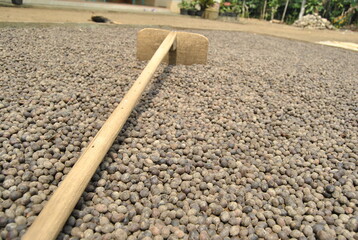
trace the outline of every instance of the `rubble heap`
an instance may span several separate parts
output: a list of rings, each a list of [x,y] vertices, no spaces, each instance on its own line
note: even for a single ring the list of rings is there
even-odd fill
[[[317,14],[309,14],[294,22],[293,26],[305,28],[314,29],[334,29],[334,27],[327,19],[323,18]]]

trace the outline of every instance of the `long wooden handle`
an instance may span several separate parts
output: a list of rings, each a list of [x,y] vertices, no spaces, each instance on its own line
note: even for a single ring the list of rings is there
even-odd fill
[[[34,222],[25,234],[22,239],[27,240],[46,240],[55,239],[58,235],[96,170],[122,128],[133,109],[140,98],[145,88],[148,84],[155,71],[175,41],[176,36],[176,32],[170,32],[167,36],[145,68],[118,106],[110,116],[82,154],[74,166],[57,189]]]

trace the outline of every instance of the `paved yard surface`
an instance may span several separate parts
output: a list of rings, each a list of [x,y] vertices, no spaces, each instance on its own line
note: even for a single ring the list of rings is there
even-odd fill
[[[312,42],[325,41],[334,41],[358,43],[358,33],[349,31],[312,30],[305,30],[286,25],[266,22],[253,19],[243,19],[238,23],[234,23],[208,20],[186,16],[177,15],[145,13],[133,13],[101,11],[96,11],[95,14],[104,16],[121,24],[132,25],[168,26],[178,28],[187,28],[234,31],[241,31],[281,37],[286,38]],[[27,22],[50,23],[91,23],[90,19],[93,13],[92,11],[82,10],[30,8],[0,7],[0,22]]]

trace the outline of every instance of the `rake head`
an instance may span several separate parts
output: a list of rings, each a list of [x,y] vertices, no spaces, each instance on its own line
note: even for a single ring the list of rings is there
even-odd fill
[[[176,40],[168,54],[165,57],[163,61],[169,64],[180,64],[184,65],[199,64],[206,64],[207,60],[208,44],[208,39],[205,37],[199,34],[183,32],[177,32]],[[159,29],[146,28],[138,32],[137,39],[137,56],[138,60],[149,60],[169,33],[171,31]]]

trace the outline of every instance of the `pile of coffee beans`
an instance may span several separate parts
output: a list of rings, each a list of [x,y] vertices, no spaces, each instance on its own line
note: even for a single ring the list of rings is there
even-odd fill
[[[358,151],[358,58],[355,52],[318,45],[247,33],[218,31],[195,31],[210,38],[208,65],[176,66],[162,65],[89,184],[60,234],[59,239],[264,239],[358,239],[358,173],[357,169]],[[99,129],[145,66],[145,62],[135,60],[136,28],[87,25],[57,26],[38,26],[0,27],[0,239],[19,239],[34,220]]]

